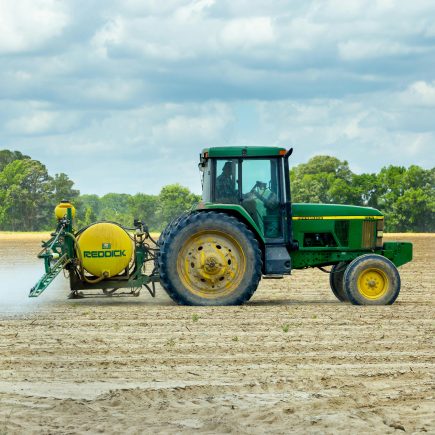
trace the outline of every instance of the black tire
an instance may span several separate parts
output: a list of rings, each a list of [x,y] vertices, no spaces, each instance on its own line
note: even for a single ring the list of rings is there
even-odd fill
[[[336,264],[332,267],[331,272],[329,276],[330,286],[333,293],[339,301],[344,302],[348,302],[349,300],[347,295],[344,289],[344,279],[343,281],[345,271],[347,266],[347,262],[341,262]]]
[[[358,257],[350,263],[345,272],[344,277],[344,288],[351,303],[357,305],[390,305],[396,300],[399,294],[401,285],[400,276],[396,267],[388,258],[375,254],[367,254]]]
[[[169,222],[161,233],[157,241],[157,246],[161,249],[165,242],[165,240],[167,236],[170,232],[172,228],[173,227],[177,225],[181,220],[186,218],[191,212],[185,212],[175,218],[170,222]],[[159,263],[160,251],[159,251],[156,256],[156,257],[154,261],[155,269],[159,269]]]
[[[160,283],[171,298],[180,305],[241,305],[250,299],[257,288],[261,277],[262,261],[259,246],[251,231],[241,222],[235,218],[224,213],[210,212],[197,212],[189,215],[171,227],[161,247],[159,258]]]
[[[177,225],[180,221],[188,216],[191,212],[185,212],[175,218],[170,222],[169,222],[160,235],[158,240],[157,242],[159,246],[163,245],[165,239],[171,230],[172,227]]]

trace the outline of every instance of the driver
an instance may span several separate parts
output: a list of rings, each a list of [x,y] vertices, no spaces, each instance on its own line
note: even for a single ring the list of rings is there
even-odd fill
[[[234,187],[234,181],[232,175],[232,161],[228,161],[224,164],[221,175],[218,176],[216,180],[216,189],[217,197],[222,201],[231,202],[235,201],[237,197],[237,193]]]

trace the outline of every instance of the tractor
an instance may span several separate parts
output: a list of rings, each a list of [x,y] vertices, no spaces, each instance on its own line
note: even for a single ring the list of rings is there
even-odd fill
[[[153,240],[145,223],[137,218],[130,229],[113,222],[97,222],[75,231],[73,225],[75,208],[66,200],[55,208],[58,225],[50,240],[43,243],[43,248],[38,257],[45,261],[45,274],[31,290],[29,297],[39,296],[62,269],[69,274],[71,297],[83,297],[95,295],[95,290],[108,296],[127,294],[137,296],[143,286],[155,297],[157,281],[175,302],[182,305],[236,305],[245,303],[252,297],[262,278],[282,278],[294,269],[318,268],[328,273],[331,290],[340,301],[360,305],[391,305],[399,295],[401,283],[397,268],[412,260],[412,243],[383,241],[384,217],[380,211],[373,208],[347,205],[291,203],[289,160],[293,150],[276,147],[210,147],[201,152],[198,166],[202,174],[202,199],[193,209],[182,214],[168,224],[157,240]]]

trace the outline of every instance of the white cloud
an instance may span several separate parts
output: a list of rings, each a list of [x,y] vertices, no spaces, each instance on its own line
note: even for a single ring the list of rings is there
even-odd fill
[[[21,0],[7,1],[0,1],[0,54],[27,52],[40,48],[47,42],[60,35],[69,22],[68,12],[64,2],[60,2],[55,0]]]
[[[215,0],[197,0],[191,2],[186,5],[182,6],[176,10],[175,14],[176,18],[182,21],[189,21],[203,18],[203,12],[208,8],[212,6],[215,2]]]
[[[17,117],[14,117],[6,123],[6,129],[10,134],[24,136],[41,135],[45,134],[48,135],[68,132],[77,126],[80,120],[78,115],[70,113],[63,113],[45,110],[33,110],[25,115]]]
[[[187,110],[179,106],[178,113],[172,115],[156,125],[152,127],[152,135],[154,141],[165,145],[171,148],[181,145],[189,145],[195,143],[199,148],[220,139],[222,134],[233,120],[232,112],[227,105],[212,103],[196,107],[194,106],[189,109],[193,112],[189,114],[181,114]]]
[[[84,97],[89,101],[95,101],[109,103],[115,103],[128,101],[135,97],[135,95],[143,89],[143,83],[139,80],[131,80],[109,79],[110,80],[101,81],[97,83],[92,83],[84,89]]]
[[[418,81],[411,84],[406,91],[401,94],[401,98],[404,104],[421,105],[421,106],[434,107],[435,109],[435,81],[428,83],[424,81]]]
[[[360,60],[380,58],[391,56],[402,55],[414,53],[420,53],[426,51],[427,49],[420,47],[410,47],[406,45],[386,40],[351,40],[338,44],[339,55],[344,60]]]
[[[126,14],[135,16],[142,15],[146,15],[163,16],[170,15],[179,8],[190,4],[190,0],[167,0],[163,1],[159,0],[114,0],[114,4],[112,8],[125,11]]]
[[[435,166],[435,155],[433,151],[435,142],[435,130],[433,124],[433,112],[428,114],[426,108],[404,103],[402,92],[385,92],[356,96],[350,96],[339,100],[322,99],[299,101],[264,102],[257,103],[260,116],[259,130],[264,132],[272,144],[294,146],[295,150],[293,160],[295,164],[305,161],[313,155],[328,153],[351,163],[352,167],[360,171],[373,172],[388,164],[404,165],[417,164],[427,167]],[[427,97],[434,89],[420,84],[417,88]],[[416,85],[409,87],[414,90]]]
[[[92,39],[91,43],[98,55],[102,57],[107,57],[108,52],[107,48],[111,45],[115,45],[121,43],[125,38],[125,25],[124,20],[120,17],[116,17],[106,22],[102,28],[96,32]]]
[[[226,24],[223,29],[221,35],[221,40],[224,45],[233,48],[251,48],[257,46],[269,45],[275,41],[275,34],[271,18],[269,17],[255,17],[253,18],[247,18],[235,19]]]
[[[17,132],[21,132],[21,134],[38,134],[46,132],[52,127],[55,118],[55,114],[48,112],[39,112],[31,115],[18,118],[12,120],[8,122],[7,126],[8,130]]]
[[[53,172],[66,171],[84,192],[96,189],[87,182],[95,161],[124,175],[115,182],[109,178],[99,189],[123,191],[156,191],[163,184],[179,181],[198,190],[196,164],[198,151],[206,145],[291,145],[295,147],[293,162],[300,162],[312,155],[329,152],[366,171],[377,169],[386,163],[431,165],[435,132],[435,45],[434,40],[435,2],[431,0],[408,2],[401,0],[308,0],[304,2],[245,0],[111,0],[79,4],[73,0],[0,0],[0,45],[1,67],[0,132],[3,146],[19,149],[48,164]]]
[[[280,26],[276,25],[279,36],[279,41],[282,48],[280,55],[289,55],[291,51],[306,50],[304,51],[315,49],[322,39],[327,37],[329,29],[324,23],[319,23],[306,17],[297,17],[286,22],[282,22]]]

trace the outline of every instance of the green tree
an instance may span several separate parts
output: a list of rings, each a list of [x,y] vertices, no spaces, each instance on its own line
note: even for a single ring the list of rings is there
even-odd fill
[[[4,150],[0,150],[0,172],[10,163],[16,160],[30,159],[30,157],[26,155],[23,155],[21,152],[17,151]]]
[[[292,198],[294,202],[331,203],[361,205],[368,206],[380,209],[386,216],[386,231],[435,231],[435,168],[429,170],[413,165],[408,168],[392,165],[382,168],[379,174],[354,174],[350,171],[347,162],[328,156],[315,156],[306,163],[298,165],[291,170]]]
[[[89,225],[87,224],[91,223],[86,220],[86,213],[88,213],[88,219],[92,218],[89,210],[91,210],[94,217],[93,221],[99,220],[98,219],[101,207],[100,204],[100,199],[97,195],[93,194],[83,194],[76,198],[73,203],[75,206],[77,211],[76,216],[76,221],[78,226]]]
[[[157,210],[159,205],[159,197],[154,195],[150,195],[139,193],[129,198],[129,211],[131,215],[135,218],[142,220],[147,224],[150,231],[154,231],[158,230],[159,226],[159,219]]]
[[[10,230],[14,231],[18,230],[32,231],[48,227],[52,217],[53,207],[50,203],[51,195],[51,185],[52,179],[48,174],[46,167],[38,161],[27,159],[22,160],[15,160],[8,164],[0,174],[0,225],[1,229]]]
[[[435,168],[427,170],[415,165],[411,166],[407,169],[404,167],[391,165],[383,168],[378,175],[379,197],[379,208],[386,214],[386,227],[387,231],[435,231]]]
[[[354,175],[350,169],[347,162],[330,156],[315,156],[306,163],[298,165],[290,171],[292,198],[293,202],[332,203],[336,203],[340,204],[347,203],[360,204],[362,200],[361,196],[352,187],[352,183]]]
[[[88,206],[86,209],[82,227],[83,226],[86,226],[91,224],[92,223],[97,221],[97,217],[92,208]]]
[[[0,150],[0,230],[33,230],[50,229],[54,225],[53,208],[62,199],[72,200],[77,209],[76,226],[80,227],[99,220],[110,220],[131,227],[134,218],[144,219],[151,230],[160,230],[175,217],[192,207],[201,198],[178,184],[164,186],[158,196],[140,193],[135,195],[110,193],[100,198],[96,195],[79,195],[79,191],[73,188],[74,184],[65,173],[60,173],[50,177],[45,166],[18,151]],[[328,156],[315,156],[306,163],[295,166],[290,172],[293,202],[315,202],[362,205],[378,208],[386,215],[386,231],[435,231],[435,168],[427,170],[415,165],[408,168],[392,165],[385,167],[377,174],[353,174],[347,162]]]
[[[410,188],[404,192],[404,194],[397,199],[388,215],[387,220],[388,229],[392,231],[399,232],[415,231],[416,232],[435,232],[435,201],[434,196],[435,192],[431,194],[426,190],[422,188]]]
[[[53,202],[57,204],[62,200],[70,200],[73,204],[79,195],[79,190],[73,189],[74,182],[69,179],[68,175],[64,174],[65,173],[55,174],[55,175],[52,181],[52,186],[51,186],[53,193],[53,199],[52,197]]]
[[[377,178],[377,174],[371,173],[372,174],[364,173],[359,175],[357,174],[353,174],[351,186],[354,191],[355,196],[360,200],[354,204],[358,204],[371,207],[377,208],[379,200],[379,186]]]
[[[158,216],[160,224],[158,229],[161,230],[171,221],[185,211],[191,209],[193,205],[199,202],[201,197],[192,193],[188,188],[182,186],[177,183],[177,184],[168,185],[162,188],[159,197],[159,205]]]
[[[76,208],[76,216],[75,220],[77,228],[82,227],[98,220],[98,216],[100,209],[100,199],[97,195],[93,194],[84,194],[79,196],[73,200],[73,204]]]
[[[98,215],[98,219],[117,222],[129,227],[133,225],[134,218],[129,209],[129,204],[131,195],[127,194],[109,193],[100,198],[100,211]]]

